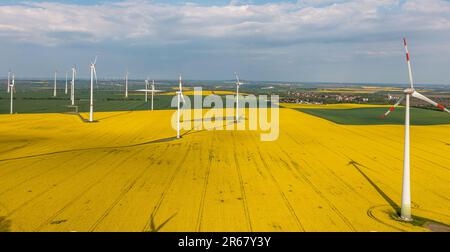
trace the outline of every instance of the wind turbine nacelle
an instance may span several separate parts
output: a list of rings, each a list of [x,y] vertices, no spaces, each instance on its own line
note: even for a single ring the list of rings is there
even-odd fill
[[[413,94],[415,92],[414,88],[408,88],[403,91],[405,94]]]

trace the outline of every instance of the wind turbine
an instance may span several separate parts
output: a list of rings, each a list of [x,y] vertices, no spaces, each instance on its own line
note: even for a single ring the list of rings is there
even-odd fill
[[[236,117],[235,121],[238,122],[239,122],[239,89],[240,85],[244,84],[240,82],[238,74],[235,71],[236,83]]]
[[[180,74],[179,76],[179,91],[175,92],[177,93],[178,102],[177,103],[177,138],[179,139],[181,137],[180,134],[180,104],[181,100],[182,100],[184,104],[185,100],[182,93],[182,79]]]
[[[68,88],[68,73],[66,70],[65,81],[65,93],[67,96]]]
[[[54,84],[53,97],[56,97],[57,96],[57,92],[56,88],[57,88],[56,82],[57,82],[56,80],[57,76],[57,70],[55,70],[54,77]]]
[[[8,71],[8,76],[7,89],[7,93],[10,93],[10,88],[11,74],[11,70]]]
[[[72,73],[71,90],[71,103],[72,107],[74,105],[75,95],[75,81],[76,69],[74,65],[72,68]]]
[[[391,113],[400,103],[406,96],[405,120],[404,161],[403,173],[402,190],[401,214],[400,218],[406,221],[412,221],[411,210],[411,204],[410,181],[410,96],[426,102],[440,109],[445,112],[450,113],[450,110],[426,97],[418,92],[414,89],[411,66],[410,60],[410,56],[407,45],[406,39],[404,37],[404,45],[406,56],[409,77],[410,87],[404,90],[405,97],[403,97],[382,116],[385,117]]]
[[[13,114],[13,103],[14,97],[13,97],[15,86],[15,75],[16,74],[12,73],[12,83],[10,85],[10,114]]]
[[[155,89],[155,83],[153,79],[152,81],[152,86],[151,84],[152,89],[151,96],[151,110],[155,109],[154,108],[153,103],[154,105],[154,93],[158,91],[156,90]]]
[[[127,69],[125,77],[125,98],[128,98],[128,77],[129,73]]]
[[[150,92],[151,94],[151,109],[152,111],[154,107],[153,103],[154,105],[154,93],[159,92],[161,92],[161,90],[155,90],[155,83],[153,79],[151,86],[153,88],[149,89],[148,88],[148,80],[146,80],[146,89],[135,90],[141,92],[145,92],[146,94],[146,99],[147,97],[147,92]],[[146,100],[147,102],[147,99]]]
[[[91,62],[90,69],[91,78],[90,95],[90,113],[89,122],[93,122],[93,106],[94,108],[93,99],[93,89],[94,91],[93,82],[94,82],[93,80],[95,76],[95,80],[97,83],[97,78],[95,65],[97,60],[97,55],[94,60],[94,62]]]
[[[148,77],[145,81],[145,91],[146,89],[145,94],[145,102],[148,102],[148,93],[147,88],[148,90],[148,83],[149,85],[148,81]]]

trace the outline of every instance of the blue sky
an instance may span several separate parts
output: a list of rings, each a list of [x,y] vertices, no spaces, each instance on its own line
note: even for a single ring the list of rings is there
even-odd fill
[[[91,58],[98,54],[98,75],[104,77],[122,77],[127,68],[135,78],[149,77],[159,79],[175,78],[179,72],[188,79],[233,79],[233,72],[238,71],[242,78],[256,80],[404,83],[408,81],[402,41],[403,35],[408,38],[412,59],[414,79],[418,83],[450,83],[450,2],[441,0],[315,0],[281,1],[258,0],[242,1],[219,1],[193,0],[188,2],[176,0],[162,1],[129,0],[109,1],[7,1],[0,1],[0,70],[6,73],[12,67],[19,77],[50,77],[56,68],[62,74],[74,64],[79,68],[80,77],[87,77]]]

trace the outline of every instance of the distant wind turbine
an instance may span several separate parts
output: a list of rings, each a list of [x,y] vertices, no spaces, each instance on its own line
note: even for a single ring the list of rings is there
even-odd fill
[[[71,103],[72,107],[74,105],[75,95],[75,81],[76,69],[74,65],[72,68],[72,73],[71,90]]]
[[[147,92],[150,92],[151,94],[151,110],[155,109],[154,108],[154,94],[157,92],[161,92],[161,90],[155,90],[155,83],[153,79],[151,86],[151,89],[148,89],[148,80],[146,80],[146,89],[135,90],[141,92],[145,92],[147,96]],[[147,99],[146,100],[147,102]]]
[[[409,77],[410,87],[404,90],[406,101],[405,115],[404,156],[403,178],[402,185],[401,219],[408,221],[412,221],[411,208],[410,180],[410,98],[411,96],[428,103],[450,114],[450,110],[426,97],[418,92],[414,89],[411,66],[410,60],[410,56],[407,45],[405,37],[403,40],[406,53],[406,57]],[[383,116],[384,118],[391,113],[400,104],[404,97],[401,97],[399,101],[388,110]]]
[[[125,98],[128,98],[128,77],[129,73],[127,69],[125,77]]]
[[[16,74],[12,73],[12,83],[10,85],[10,114],[13,114],[13,103],[14,97],[13,97],[15,86],[15,75]]]
[[[90,69],[91,78],[90,93],[90,113],[89,122],[93,122],[93,110],[94,106],[93,99],[93,92],[94,88],[93,84],[94,80],[93,80],[95,76],[95,78],[96,84],[97,82],[97,78],[95,65],[97,60],[97,55],[94,60],[94,62],[91,62]]]
[[[152,86],[151,84],[152,89],[151,96],[151,110],[155,109],[154,108],[154,104],[153,106],[154,102],[154,93],[158,91],[156,90],[155,89],[155,83],[153,79],[152,82]]]
[[[65,79],[65,93],[67,96],[68,90],[68,73],[66,70]]]
[[[236,117],[235,121],[238,122],[239,122],[239,89],[240,85],[241,85],[244,83],[240,82],[238,74],[235,72],[236,81],[235,85],[236,83]]]
[[[57,81],[56,82],[57,75],[57,69],[54,73],[54,86],[53,97],[56,97],[57,95],[57,83],[56,85]]]
[[[145,81],[145,91],[146,89],[145,94],[145,102],[148,102],[148,90],[147,92],[148,88],[148,83],[149,85],[148,81],[148,77]]]
[[[182,79],[180,74],[179,76],[179,91],[175,92],[177,93],[177,100],[178,98],[177,107],[177,138],[180,138],[180,106],[181,100],[182,100],[184,104],[185,100],[182,93]]]

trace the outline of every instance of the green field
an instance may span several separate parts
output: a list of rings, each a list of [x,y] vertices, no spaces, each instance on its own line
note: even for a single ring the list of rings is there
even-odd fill
[[[379,118],[389,109],[385,107],[375,107],[373,108],[364,108],[342,109],[311,109],[297,108],[296,110],[329,120],[338,124],[351,125],[371,125],[394,124],[404,124],[405,109],[402,107],[398,108],[387,117],[385,118]],[[433,110],[416,108],[411,108],[411,125],[427,125],[450,124],[450,115],[447,113]]]
[[[58,94],[56,98],[52,98],[52,91],[48,90],[18,90],[14,97],[14,113],[58,113],[71,111],[67,106],[70,105],[70,94],[65,95],[63,90],[59,90]],[[103,90],[97,90],[94,96],[95,104],[95,111],[111,111],[134,110],[144,110],[150,108],[150,93],[149,96],[149,101],[146,105],[144,101],[144,94],[130,94],[128,99],[125,99],[122,92]],[[76,90],[75,101],[75,105],[79,106],[79,112],[85,112],[89,110],[89,89],[80,89]],[[170,103],[173,96],[155,96],[154,101],[154,109],[170,109]],[[9,113],[10,105],[10,96],[5,92],[0,93],[0,114]]]
[[[68,107],[70,104],[70,94],[64,94],[64,90],[58,90],[56,98],[52,97],[53,89],[23,89],[17,91],[14,96],[14,113],[24,114],[25,113],[61,113],[74,111]],[[125,100],[123,91],[119,90],[101,89],[97,89],[94,94],[95,111],[100,112],[134,110],[146,110],[150,109],[151,103],[151,93],[148,94],[148,101],[146,104],[143,92],[136,93],[130,92],[129,97]],[[89,112],[89,89],[77,89],[75,96],[75,104],[78,108],[79,112]],[[174,96],[170,95],[154,95],[154,110],[176,109],[176,107],[171,107],[171,102]],[[1,90],[0,95],[0,114],[6,114],[10,112],[10,97],[6,90]],[[192,107],[193,105],[194,97],[189,95]],[[224,106],[226,96],[221,95]],[[247,103],[245,107],[250,107]]]

